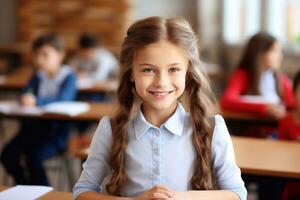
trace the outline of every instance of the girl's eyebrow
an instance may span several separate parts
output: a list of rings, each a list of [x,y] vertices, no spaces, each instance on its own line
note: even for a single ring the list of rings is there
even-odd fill
[[[138,65],[142,66],[146,65],[150,66],[155,67],[155,65],[147,63],[142,63]],[[181,63],[172,63],[167,66],[181,65]]]
[[[139,66],[143,66],[147,65],[150,66],[155,67],[155,65],[147,63],[142,63],[140,64],[139,65]]]

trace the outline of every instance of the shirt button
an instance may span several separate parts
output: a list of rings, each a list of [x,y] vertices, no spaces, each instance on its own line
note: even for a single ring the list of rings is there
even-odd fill
[[[158,131],[154,134],[158,137],[160,136],[160,132]]]
[[[154,152],[156,155],[159,155],[159,150],[160,149],[156,148],[155,147]]]

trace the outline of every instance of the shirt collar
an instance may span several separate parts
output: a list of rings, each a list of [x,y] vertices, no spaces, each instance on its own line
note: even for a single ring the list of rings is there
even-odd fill
[[[164,127],[171,133],[178,136],[181,136],[183,131],[184,124],[186,113],[182,105],[178,101],[178,104],[176,110],[172,116],[162,125]],[[141,110],[141,108],[133,120],[133,125],[135,133],[136,139],[140,139],[150,128],[158,129],[157,128],[148,122],[146,120]]]

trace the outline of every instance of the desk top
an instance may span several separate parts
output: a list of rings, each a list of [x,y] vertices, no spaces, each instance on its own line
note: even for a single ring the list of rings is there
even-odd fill
[[[237,165],[241,168],[242,172],[248,174],[269,176],[291,178],[295,178],[300,179],[300,142],[281,141],[277,141],[266,139],[239,137],[233,136],[232,139],[234,147],[236,157]]]
[[[99,121],[103,116],[107,115],[111,117],[112,117],[117,110],[118,107],[116,103],[89,103],[90,107],[88,111],[75,116],[62,115],[58,114],[48,114],[36,115],[21,113],[16,114],[14,113],[9,114],[5,113],[0,113],[0,117],[9,118],[16,118],[37,119],[46,119],[53,120],[74,121]]]
[[[47,193],[39,198],[39,200],[72,200],[72,193],[68,192],[60,192],[56,191],[52,191],[48,193]],[[9,187],[0,186],[0,192],[8,188]]]

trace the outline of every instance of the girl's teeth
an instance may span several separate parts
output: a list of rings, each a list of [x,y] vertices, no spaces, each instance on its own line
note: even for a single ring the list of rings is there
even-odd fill
[[[154,92],[152,93],[158,96],[163,96],[168,94],[168,92]]]

